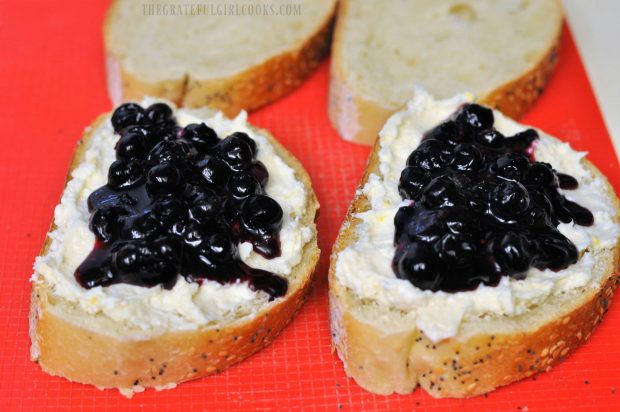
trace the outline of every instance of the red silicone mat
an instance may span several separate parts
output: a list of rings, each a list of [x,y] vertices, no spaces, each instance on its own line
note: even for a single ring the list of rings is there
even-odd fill
[[[29,410],[186,410],[409,410],[598,410],[620,410],[620,305],[616,302],[590,341],[552,371],[495,391],[487,396],[466,400],[435,400],[421,391],[407,396],[376,396],[365,392],[345,376],[341,363],[330,350],[326,278],[329,252],[365,164],[369,149],[342,142],[331,127],[326,114],[328,63],[324,62],[313,76],[295,93],[251,115],[251,122],[269,129],[300,159],[311,175],[322,207],[319,222],[319,241],[323,254],[314,291],[298,317],[270,347],[228,371],[163,392],[148,391],[128,400],[115,391],[103,391],[46,375],[28,359],[28,313],[31,266],[45,236],[62,189],[69,160],[82,131],[99,113],[110,110],[105,88],[101,28],[107,1],[0,1],[0,194],[0,411]],[[577,149],[590,151],[590,159],[610,178],[617,191],[620,187],[620,168],[570,33],[565,29],[557,70],[544,94],[524,120],[572,143]]]

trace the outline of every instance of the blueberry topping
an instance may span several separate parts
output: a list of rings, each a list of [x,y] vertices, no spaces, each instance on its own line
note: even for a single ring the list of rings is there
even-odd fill
[[[510,152],[498,157],[495,162],[491,165],[492,171],[496,176],[507,180],[520,181],[524,178],[530,166],[530,161],[523,153],[515,152]]]
[[[108,184],[95,190],[88,198],[88,208],[91,215],[89,227],[97,239],[93,250],[75,272],[76,279],[85,288],[123,283],[148,287],[159,285],[172,288],[180,275],[192,282],[208,279],[224,283],[246,281],[252,289],[267,292],[272,299],[284,295],[288,287],[286,280],[270,272],[249,267],[241,261],[237,248],[239,242],[250,242],[256,252],[269,259],[281,254],[279,235],[284,212],[275,200],[263,194],[269,175],[265,165],[255,159],[258,151],[255,141],[245,133],[237,132],[222,140],[206,124],[192,124],[182,129],[177,126],[172,110],[164,103],[156,103],[145,109],[135,104],[123,104],[112,115],[112,124],[119,137],[116,147],[116,159],[108,170]]]
[[[114,112],[111,119],[111,122],[115,131],[119,132],[125,128],[130,126],[137,125],[141,124],[144,118],[144,109],[140,106],[134,103],[127,103],[118,107]]]
[[[531,145],[538,137],[538,133],[533,129],[527,129],[527,130],[520,132],[513,136],[504,139],[504,145],[508,148],[513,151],[524,151],[528,149]]]
[[[264,164],[260,161],[256,161],[251,167],[248,172],[251,176],[259,182],[262,187],[265,187],[267,183],[269,175],[267,170]]]
[[[237,200],[241,200],[245,199],[251,195],[260,194],[262,190],[260,185],[258,181],[251,176],[246,174],[234,174],[228,182],[227,187],[233,198]]]
[[[396,272],[398,277],[408,280],[416,286],[422,289],[435,291],[438,290],[442,282],[441,276],[435,268],[436,257],[430,247],[425,243],[418,242],[414,242],[408,245],[396,263]]]
[[[235,171],[245,170],[251,166],[253,158],[253,153],[251,145],[247,143],[246,139],[234,134],[225,138],[218,144],[219,152],[223,160]]]
[[[478,149],[472,143],[462,143],[455,147],[452,160],[449,166],[463,173],[477,171],[480,167],[482,156]]]
[[[418,196],[430,180],[428,173],[424,169],[410,166],[402,170],[398,188],[402,198],[405,199],[412,199]]]
[[[492,286],[497,285],[503,275],[522,280],[530,268],[561,270],[578,260],[578,248],[557,230],[557,224],[572,222],[584,226],[593,225],[594,217],[589,210],[565,198],[557,189],[574,189],[579,185],[573,177],[557,173],[549,163],[537,162],[531,156],[532,143],[539,137],[535,129],[528,129],[513,136],[505,136],[493,128],[493,111],[478,105],[470,104],[462,107],[446,121],[425,133],[421,143],[409,156],[398,185],[400,196],[412,202],[398,209],[394,219],[396,251],[391,265],[396,275],[425,290],[453,292],[474,289],[481,284]]]
[[[561,188],[567,190],[573,190],[577,188],[578,186],[578,181],[573,177],[572,176],[560,173],[557,173],[558,182],[560,187]]]
[[[445,122],[430,130],[425,133],[424,137],[424,141],[431,140],[437,140],[442,142],[453,146],[457,144],[462,141],[464,132],[463,128],[461,124],[451,120]]]
[[[548,187],[556,187],[559,185],[558,176],[553,169],[550,164],[541,162],[533,163],[527,172],[526,182],[537,186]]]
[[[205,184],[209,187],[215,190],[221,190],[226,187],[232,173],[228,165],[222,160],[216,157],[209,157],[198,162],[197,164]]]
[[[131,161],[116,160],[111,165],[108,172],[108,183],[110,187],[117,189],[129,188],[143,179],[143,171],[140,165],[137,161],[129,160]]]
[[[446,165],[447,162],[446,151],[449,150],[447,145],[436,139],[429,139],[423,141],[416,151],[411,153],[407,160],[407,166],[416,166],[430,172],[443,169]]]
[[[262,195],[256,195],[250,197],[243,202],[241,209],[241,221],[244,229],[250,232],[275,232],[281,228],[283,216],[283,210],[277,202],[268,196]]]
[[[160,124],[168,122],[172,117],[172,112],[171,108],[167,105],[163,103],[155,103],[148,107],[145,111],[145,116],[148,122],[152,124]]]
[[[491,109],[475,104],[469,104],[464,106],[456,117],[456,121],[473,130],[482,130],[492,128],[494,121],[494,116]]]
[[[220,141],[215,131],[207,126],[204,122],[199,124],[191,124],[185,127],[182,134],[184,139],[193,144],[194,148],[201,154],[206,154],[217,145]]]
[[[148,155],[147,160],[158,163],[165,162],[170,162],[179,163],[191,161],[197,152],[186,142],[178,139],[174,140],[163,140],[155,145]]]
[[[144,156],[148,151],[144,136],[142,134],[134,132],[126,132],[121,136],[116,145],[116,155],[118,159],[128,160]]]
[[[103,206],[92,213],[89,224],[90,229],[95,235],[98,240],[105,242],[111,241],[115,235],[118,217],[118,214],[114,206]]]
[[[255,141],[249,137],[246,133],[242,132],[235,132],[230,136],[236,138],[237,138],[243,141],[249,146],[252,153],[252,156],[256,156],[257,150],[257,146]]]
[[[508,181],[501,183],[495,187],[491,195],[491,202],[490,207],[492,212],[497,216],[508,219],[518,216],[525,212],[530,207],[530,200],[529,193],[523,185],[517,182]]]
[[[443,175],[432,180],[424,189],[420,200],[430,209],[447,207],[451,207],[464,204],[465,198],[457,188],[456,183],[451,178],[446,175]]]
[[[504,137],[501,133],[494,129],[486,129],[477,133],[475,137],[475,142],[485,147],[498,149],[502,147],[504,143]]]
[[[228,262],[233,260],[235,256],[236,252],[236,248],[231,239],[231,238],[221,233],[215,233],[208,238],[206,244],[206,249],[207,253],[211,256],[214,261],[219,262]]]
[[[178,169],[172,164],[167,162],[153,166],[147,174],[146,187],[149,194],[153,196],[169,194],[173,194],[179,190],[182,177]]]

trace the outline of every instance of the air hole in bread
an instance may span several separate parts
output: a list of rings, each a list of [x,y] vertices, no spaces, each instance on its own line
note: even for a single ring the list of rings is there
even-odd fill
[[[449,10],[449,13],[454,16],[460,20],[467,22],[472,22],[476,20],[477,16],[475,11],[471,6],[462,3],[458,3],[451,6]]]

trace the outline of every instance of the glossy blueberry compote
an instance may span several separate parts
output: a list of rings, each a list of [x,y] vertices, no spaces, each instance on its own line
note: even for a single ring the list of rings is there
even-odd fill
[[[444,122],[425,133],[420,144],[410,155],[400,177],[399,190],[402,198],[411,202],[400,208],[394,218],[396,251],[392,264],[395,275],[424,290],[452,292],[475,289],[481,284],[493,286],[498,284],[502,276],[524,279],[529,268],[561,270],[578,261],[577,247],[556,228],[560,222],[589,226],[594,222],[592,212],[565,198],[557,189],[575,189],[579,184],[573,177],[556,172],[550,164],[535,161],[532,149],[539,134],[530,128],[513,136],[505,136],[495,129],[493,111],[477,104],[466,104]]]
[[[251,242],[254,251],[269,259],[281,254],[279,235],[283,219],[283,210],[277,202],[264,193],[269,175],[264,165],[256,160],[257,144],[246,133],[236,132],[222,139],[204,123],[178,127],[170,107],[160,102],[145,108],[133,103],[118,106],[110,120],[119,138],[115,148],[116,159],[109,168],[107,184],[89,195],[90,228],[96,238],[94,249],[75,271],[76,280],[85,288],[123,283],[149,287],[157,285],[172,289],[179,275],[192,282],[208,279],[223,283],[247,281],[252,289],[267,292],[272,299],[285,295],[288,281],[272,273],[249,267],[239,257],[237,246],[240,242]]]

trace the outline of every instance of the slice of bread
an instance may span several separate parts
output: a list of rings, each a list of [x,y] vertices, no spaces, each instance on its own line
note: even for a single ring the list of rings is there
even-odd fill
[[[524,113],[541,93],[555,65],[562,26],[562,9],[558,0],[483,1],[463,0],[438,1],[420,0],[387,2],[377,0],[359,1],[341,0],[332,51],[329,108],[329,116],[333,125],[344,139],[361,144],[372,144],[387,118],[409,99],[415,85],[420,85],[439,98],[445,98],[467,90],[476,93],[480,101],[497,109],[514,118]]]
[[[114,157],[114,136],[109,114],[103,115],[88,129],[79,143],[72,161],[63,199],[56,211],[56,218],[35,265],[30,312],[31,359],[39,364],[45,372],[102,388],[118,388],[126,397],[150,387],[160,389],[173,387],[178,383],[219,372],[257,352],[273,341],[299,310],[309,293],[320,254],[317,244],[315,221],[319,206],[308,175],[299,162],[266,131],[247,125],[244,113],[232,121],[205,109],[181,111],[193,122],[204,121],[220,134],[241,130],[251,135],[259,145],[258,159],[265,150],[294,177],[297,187],[303,187],[305,203],[299,204],[302,215],[289,216],[285,205],[285,218],[281,234],[288,228],[295,231],[288,239],[295,239],[296,231],[305,230],[305,240],[283,248],[293,259],[287,273],[277,273],[288,280],[288,290],[285,296],[269,301],[264,293],[251,291],[247,284],[239,283],[222,285],[206,279],[199,285],[179,279],[172,289],[166,290],[159,286],[148,288],[124,284],[84,289],[76,282],[72,267],[83,260],[92,247],[95,238],[88,232],[86,197],[106,176],[109,164]],[[272,193],[268,183],[266,193],[284,206],[283,192],[280,187]],[[74,204],[78,215],[69,218],[65,201]],[[234,292],[232,304],[227,304],[224,298]],[[269,265],[276,260],[263,259],[262,264]],[[79,179],[80,192],[72,191]],[[262,268],[255,260],[246,263]],[[102,142],[111,143],[111,148],[103,147]]]
[[[109,95],[115,106],[124,101],[139,100],[146,96],[160,96],[187,107],[209,106],[220,110],[230,117],[234,116],[241,110],[254,110],[285,95],[298,87],[328,53],[336,0],[318,0],[294,2],[279,0],[239,1],[229,5],[203,1],[169,0],[154,3],[146,0],[115,0],[108,11],[104,26],[104,33]]]
[[[374,147],[360,185],[332,251],[329,274],[331,323],[333,344],[344,364],[347,374],[365,389],[378,394],[411,393],[418,385],[435,397],[471,397],[549,369],[566,357],[589,338],[607,310],[616,286],[620,255],[620,203],[608,181],[593,165],[567,145],[542,133],[534,155],[554,160],[552,165],[560,172],[574,169],[580,185],[590,199],[572,198],[592,209],[595,216],[594,226],[586,229],[586,244],[577,263],[560,272],[531,270],[523,281],[506,278],[497,286],[480,286],[477,290],[453,293],[422,291],[406,280],[397,279],[391,268],[391,260],[394,255],[394,216],[400,200],[396,187],[407,156],[419,143],[422,133],[443,121],[466,100],[461,98],[435,102],[421,91],[416,91],[416,96],[407,108],[391,117]],[[496,128],[510,135],[526,128],[495,112]],[[378,227],[364,224],[374,211],[391,231],[380,237]],[[356,267],[345,265],[347,256],[358,262]],[[381,163],[391,158],[392,164]],[[606,212],[594,211],[598,207]]]

